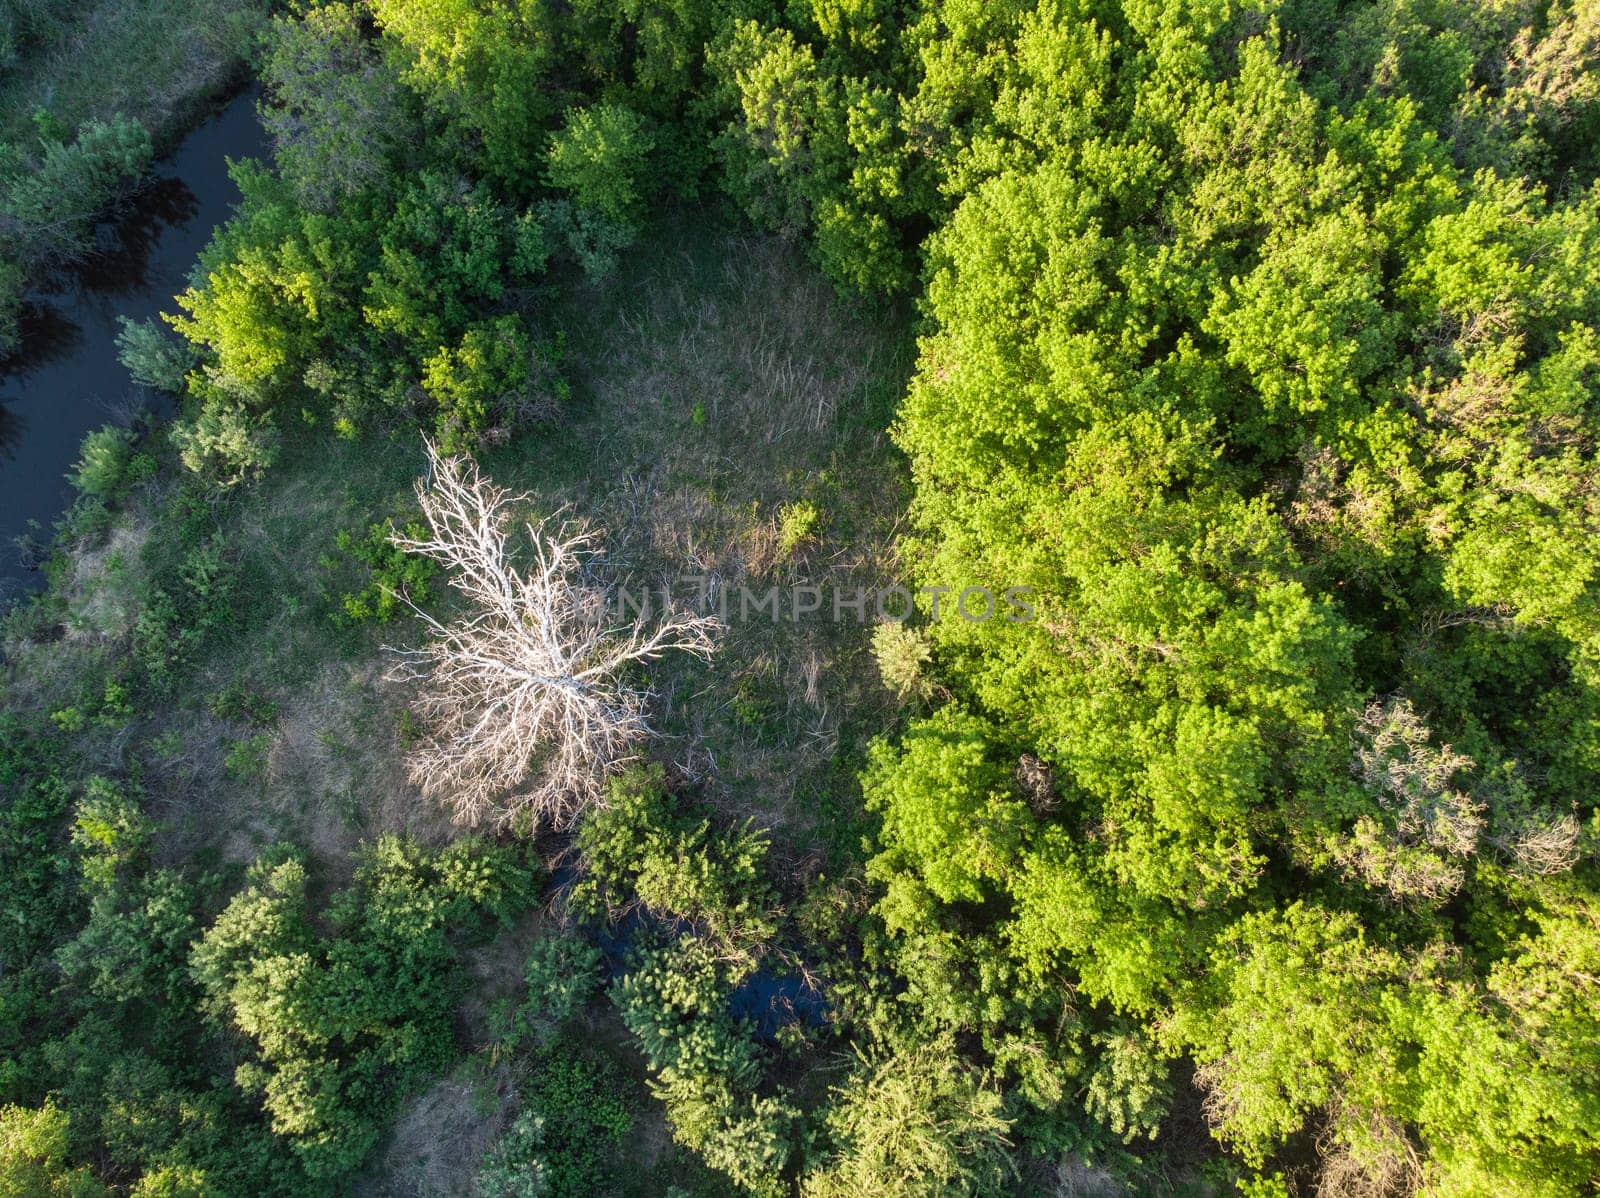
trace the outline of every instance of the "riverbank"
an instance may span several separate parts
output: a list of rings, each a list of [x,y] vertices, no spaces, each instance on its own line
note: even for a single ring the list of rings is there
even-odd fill
[[[169,305],[215,225],[225,218],[237,194],[226,176],[225,157],[246,157],[260,147],[251,101],[226,104],[248,81],[245,60],[271,6],[261,0],[160,0],[146,4],[109,0],[35,10],[17,54],[0,78],[0,197],[0,352],[0,526],[0,603],[25,583],[16,538],[42,545],[68,498],[63,478],[85,434],[128,408],[129,380],[115,358],[116,317],[143,318]],[[145,149],[123,151],[120,183],[89,163],[61,168],[66,158],[42,153],[42,142],[71,144],[87,123],[121,124],[128,147],[148,137]],[[152,155],[159,159],[130,202],[126,194]],[[116,220],[93,223],[105,204],[114,205]]]
[[[71,504],[72,490],[65,476],[77,461],[84,436],[108,423],[127,422],[157,399],[136,387],[116,354],[120,318],[143,322],[171,309],[199,254],[240,198],[225,162],[262,153],[264,136],[255,115],[256,93],[248,90],[188,134],[169,156],[153,165],[150,177],[117,220],[102,224],[97,252],[54,286],[36,287],[23,316],[21,346],[0,375],[0,606],[41,581],[23,559],[45,555],[51,527]]]
[[[109,0],[92,6],[39,5],[9,22],[9,60],[0,76],[0,354],[9,357],[21,350],[19,320],[32,291],[64,266],[84,259],[98,249],[96,222],[117,209],[144,176],[149,165],[207,113],[214,102],[244,80],[244,62],[270,8],[263,0],[233,0],[213,6],[194,0],[161,0],[149,5]]]
[[[171,149],[189,129],[208,117],[244,79],[244,64],[253,41],[265,23],[270,6],[262,0],[107,0],[84,6],[57,26],[49,36],[0,77],[0,141],[29,144],[43,128],[67,136],[85,121],[130,116],[149,131],[158,157]]]

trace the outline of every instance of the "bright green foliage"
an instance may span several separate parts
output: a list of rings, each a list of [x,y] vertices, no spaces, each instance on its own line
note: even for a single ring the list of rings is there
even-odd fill
[[[477,314],[538,273],[548,256],[544,227],[533,215],[516,213],[450,169],[426,170],[391,196],[380,182],[370,182],[330,214],[305,209],[286,182],[246,164],[235,170],[245,201],[202,258],[203,283],[178,298],[188,315],[169,319],[203,354],[203,366],[189,381],[200,408],[177,434],[186,465],[232,483],[270,461],[274,437],[271,410],[300,382],[333,401],[335,426],[350,432],[429,395],[437,402],[440,437],[464,448],[489,428],[542,416],[564,390],[550,375],[558,356],[535,347],[521,318],[507,314],[481,320]]]
[[[340,530],[335,539],[337,550],[368,569],[371,581],[359,591],[344,594],[339,617],[356,624],[370,620],[385,624],[397,614],[403,599],[422,607],[434,601],[433,587],[439,567],[432,559],[406,553],[395,546],[393,524],[375,524],[369,525],[366,538],[359,538],[348,530]],[[420,522],[410,521],[403,530],[407,538],[420,539],[424,532]],[[324,564],[331,568],[335,563],[326,559]]]
[[[567,194],[578,208],[590,211],[607,221],[632,228],[642,215],[643,183],[642,174],[653,140],[640,116],[626,107],[612,103],[568,111],[562,128],[553,136],[547,156],[547,177],[551,186]]]
[[[86,1167],[67,1165],[69,1138],[66,1113],[48,1102],[43,1107],[33,1110],[12,1106],[0,1107],[0,1198],[100,1198],[111,1195],[111,1191],[99,1183]]]
[[[1353,918],[1297,904],[1284,912],[1244,918],[1219,944],[1217,985],[1226,997],[1214,1016],[1217,1025],[1199,1037],[1207,1058],[1202,1062],[1225,1133],[1236,1139],[1248,1158],[1259,1162],[1264,1150],[1297,1128],[1307,1113],[1340,1097],[1351,1098],[1349,1078],[1381,1049],[1376,1023],[1378,993],[1384,981],[1398,976],[1402,964],[1396,957],[1366,944]]]
[[[991,748],[992,728],[950,707],[908,731],[898,756],[879,744],[863,786],[869,807],[885,814],[879,839],[884,849],[869,871],[888,885],[881,909],[891,931],[904,931],[917,926],[916,912],[930,900],[943,904],[982,902],[987,883],[1005,878],[1020,846],[1018,838],[1027,818],[1026,808],[1014,794],[1006,768],[995,759]]]
[[[780,506],[777,518],[777,551],[780,559],[790,558],[805,545],[812,543],[822,516],[820,509],[810,500],[801,500]]]
[[[1003,1113],[1001,1095],[991,1082],[962,1061],[951,1040],[935,1041],[877,1062],[862,1060],[829,1113],[827,1126],[838,1154],[829,1166],[806,1177],[803,1192],[810,1198],[830,1198],[874,1194],[905,1198],[973,1198],[1011,1193],[1012,1167],[1006,1150],[1009,1122]]]
[[[600,279],[614,268],[618,255],[638,237],[645,183],[644,174],[654,138],[641,116],[621,105],[605,104],[569,112],[562,128],[552,138],[548,153],[547,182],[566,198],[541,204],[539,212],[552,233],[564,239],[570,252],[589,279]]]
[[[1166,1011],[1172,1044],[1202,1064],[1224,1136],[1260,1159],[1338,1110],[1338,1149],[1374,1176],[1386,1159],[1459,1160],[1460,1192],[1524,1184],[1521,1158],[1420,1114],[1454,1089],[1433,1068],[1384,1084],[1412,1067],[1416,1030],[1399,1031],[1397,958],[1460,961],[1417,992],[1473,995],[1529,951],[1508,931],[1536,876],[1588,891],[1582,837],[1597,769],[1591,443],[1600,210],[1582,182],[1563,191],[1516,175],[1515,162],[1585,181],[1593,158],[1565,138],[1589,117],[1584,19],[1560,6],[1521,33],[1509,12],[1484,6],[1279,4],[1265,18],[1218,2],[1171,8],[1131,3],[940,7],[900,25],[878,13],[734,24],[711,59],[732,118],[721,143],[730,191],[758,220],[811,231],[820,261],[844,283],[892,284],[901,235],[927,219],[922,355],[896,430],[917,481],[910,560],[928,587],[1030,587],[1034,620],[973,622],[929,606],[930,659],[960,704],[874,752],[863,785],[881,820],[871,870],[907,994],[926,1018],[979,1032],[999,1062],[1020,1060],[1061,989],[1136,1021],[1104,1034],[1086,1099],[1118,1136],[1160,1115],[1161,1074],[1137,1023]],[[1554,1178],[1587,1135],[1518,1132]],[[1505,1110],[1545,1092],[1560,1072],[1532,1066],[1506,1082]],[[1438,1042],[1458,1035],[1467,1009],[1435,998]],[[1478,912],[1467,928],[1430,913],[1453,896]],[[1263,915],[1310,891],[1317,915]],[[1479,1017],[1511,1036],[1509,1008],[1491,1003]]]
[[[71,833],[72,843],[78,854],[84,883],[91,892],[108,889],[116,884],[120,874],[137,861],[148,847],[152,829],[133,798],[112,780],[96,774],[86,781],[83,797],[76,806]]]
[[[87,435],[82,444],[79,461],[71,477],[74,486],[83,494],[102,501],[110,501],[121,490],[132,453],[131,449],[132,437],[128,430],[108,424]]]
[[[352,231],[348,220],[301,213],[288,187],[248,160],[235,166],[232,173],[244,197],[236,215],[224,226],[201,257],[197,277],[203,281],[177,298],[187,316],[169,319],[185,338],[208,351],[208,375],[199,394],[208,399],[214,391],[238,402],[260,403],[307,361],[321,331],[325,317],[348,329],[339,296],[357,277],[357,263],[344,243]]]
[[[541,130],[558,109],[549,81],[559,61],[554,7],[538,0],[375,0],[371,8],[407,81],[452,128],[445,140],[479,145],[483,170],[513,194],[529,190],[540,179]]]
[[[798,41],[789,30],[765,28],[755,20],[742,20],[716,47],[710,64],[723,104],[736,115],[720,138],[727,190],[756,220],[780,228],[813,232],[818,262],[839,281],[864,289],[902,286],[910,274],[896,220],[913,216],[905,177],[907,153],[903,132],[897,125],[899,103],[894,94],[866,77],[822,71],[815,49]]]
[[[239,482],[270,460],[283,406],[349,436],[418,421],[454,450],[501,440],[563,398],[545,299],[552,256],[598,278],[643,228],[652,199],[714,178],[755,221],[798,237],[843,288],[919,292],[920,355],[893,430],[915,489],[901,559],[924,592],[916,632],[878,635],[884,680],[921,704],[950,700],[870,749],[862,786],[874,822],[859,871],[818,884],[798,923],[827,942],[832,1009],[868,1060],[808,1127],[767,1075],[768,1054],[727,1012],[749,971],[790,951],[763,835],[691,816],[655,773],[629,774],[577,834],[585,865],[573,909],[592,917],[636,903],[682,939],[648,946],[614,994],[654,1073],[677,1137],[747,1191],[779,1193],[794,1183],[803,1136],[818,1146],[805,1183],[818,1192],[977,1192],[1005,1185],[1005,1138],[1039,1157],[1153,1137],[1181,1071],[1194,1067],[1220,1144],[1269,1191],[1585,1194],[1600,1150],[1594,1087],[1596,781],[1600,779],[1600,562],[1594,424],[1600,392],[1600,26],[1590,3],[1070,0],[1029,3],[373,0],[374,36],[341,4],[280,22],[266,56],[278,168],[240,167],[243,201],[180,302],[193,361],[129,331],[125,348],[144,379],[189,379],[178,450],[216,483]],[[368,874],[317,928],[291,863],[260,874],[207,937],[197,967],[213,1005],[255,1040],[249,1079],[308,1166],[332,1183],[370,1147],[397,1093],[445,1058],[447,869],[400,856],[407,903]],[[113,851],[124,825],[103,794],[80,813],[91,913],[78,947],[28,939],[23,971],[0,978],[9,1046],[51,1007],[40,960],[58,962],[72,997],[115,1023],[101,958],[128,976],[135,1015],[162,998],[195,899]],[[3,156],[10,223],[64,255],[141,152],[136,133],[108,125]],[[152,588],[132,636],[138,681],[169,688],[228,614],[229,558],[199,537]],[[13,759],[26,799],[6,813],[6,901],[26,911],[62,899],[65,794]],[[161,1121],[143,1035],[119,1034],[119,1077],[139,1099],[114,1137],[126,1166],[185,1185],[202,1119]],[[77,1030],[7,1074],[58,1078],[68,1112],[105,1105],[93,1030]],[[543,947],[529,971],[551,1019],[576,1010],[594,965]],[[540,1193],[553,1115],[523,1121],[503,1162]],[[965,620],[954,600],[966,587],[1027,588],[1028,618]],[[266,1176],[293,1176],[259,1129],[239,1136]],[[0,267],[0,310],[20,294],[22,271]],[[73,703],[58,722],[78,736],[97,718]],[[487,897],[516,891],[457,863]],[[360,945],[411,958],[406,978]]]
[[[534,348],[522,323],[515,317],[509,316],[469,327],[456,347],[443,349],[423,364],[422,383],[440,407],[438,435],[441,450],[449,454],[470,445],[498,416],[515,410],[526,395],[534,375]]]
[[[432,862],[406,843],[383,839],[372,848],[358,871],[355,887],[337,896],[327,912],[330,934],[318,934],[308,905],[305,866],[293,857],[265,858],[253,869],[249,887],[232,901],[195,948],[191,967],[211,1010],[224,1017],[255,1046],[254,1056],[237,1069],[240,1087],[260,1093],[275,1133],[289,1141],[311,1177],[334,1178],[358,1166],[380,1138],[385,1121],[411,1086],[448,1063],[452,1055],[451,1016],[456,983],[449,930],[510,912],[528,893],[529,874],[506,855],[464,842]]]
[[[183,464],[198,477],[224,488],[237,485],[258,475],[276,461],[280,444],[278,429],[271,414],[257,415],[241,404],[208,398],[193,421],[175,426],[172,436]]]
[[[1441,994],[1412,995],[1405,1027],[1423,1047],[1419,1071],[1424,1081],[1413,1114],[1435,1151],[1438,1188],[1445,1193],[1472,1193],[1510,1181],[1532,1193],[1576,1193],[1592,1181],[1600,1106],[1585,1079],[1597,1066],[1597,991],[1595,966],[1600,960],[1600,924],[1592,898],[1555,900],[1533,918],[1532,927],[1491,970],[1482,993],[1458,983]]]
[[[470,322],[475,307],[499,299],[508,283],[543,266],[542,242],[537,227],[516,219],[491,199],[489,191],[440,172],[430,172],[404,191],[380,238],[378,267],[371,272],[364,303],[366,321],[376,330],[396,336],[420,357],[441,346]]]
[[[659,767],[629,771],[610,784],[606,805],[581,824],[577,838],[587,872],[570,899],[575,910],[591,916],[620,908],[635,897],[659,918],[685,920],[735,960],[750,962],[763,952],[777,929],[776,897],[762,870],[767,847],[765,836],[748,826],[738,830],[714,830],[708,819],[695,820],[667,790]]]

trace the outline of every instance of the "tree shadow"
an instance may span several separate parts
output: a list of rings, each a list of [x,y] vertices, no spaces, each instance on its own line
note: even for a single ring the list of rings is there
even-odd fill
[[[26,428],[26,420],[2,400],[0,400],[0,462],[4,462],[14,460]]]

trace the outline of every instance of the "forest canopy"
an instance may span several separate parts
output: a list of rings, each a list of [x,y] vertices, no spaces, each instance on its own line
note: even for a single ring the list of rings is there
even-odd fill
[[[915,312],[916,356],[888,430],[911,480],[897,554],[920,603],[908,627],[873,639],[899,708],[848,756],[838,852],[797,884],[767,829],[702,813],[692,780],[654,765],[615,775],[573,832],[568,932],[529,961],[521,1033],[543,1046],[605,987],[674,1134],[729,1192],[817,1196],[1042,1194],[1038,1164],[1091,1159],[1138,1192],[1578,1197],[1600,1179],[1600,181],[1600,9],[1582,0],[961,0],[373,1],[299,5],[275,17],[258,62],[272,159],[234,167],[243,197],[162,328],[129,329],[129,364],[183,396],[170,441],[197,494],[216,504],[272,475],[285,441],[430,437],[447,456],[557,436],[575,407],[559,298],[598,286],[672,213],[718,208],[799,245],[842,295]],[[381,839],[326,904],[293,850],[264,855],[230,893],[146,860],[134,789],[99,777],[83,796],[57,723],[8,738],[0,773],[15,795],[0,830],[8,912],[60,911],[57,935],[7,930],[0,990],[0,1193],[339,1193],[371,1155],[406,1091],[447,1066],[459,943],[535,902],[527,821],[437,852]],[[751,984],[795,970],[816,982],[826,1014],[762,1035],[732,1013]],[[502,1147],[494,1193],[604,1193],[599,1163],[520,1169]],[[75,143],[47,143],[40,171],[71,172],[104,141],[112,177],[149,157],[138,137],[87,125]],[[974,621],[938,614],[930,594],[1027,588],[1033,619]],[[211,577],[197,548],[166,624],[205,632]],[[650,918],[614,979],[581,934],[635,923]],[[426,607],[429,574],[401,585],[407,535],[356,550]],[[506,1137],[555,1162],[571,1130],[547,1112]],[[182,640],[125,680],[142,696],[177,685]],[[140,1088],[126,1103],[88,1065],[95,1036]],[[232,1044],[231,1078],[183,1060],[182,1043]],[[10,233],[42,184],[10,183]],[[116,995],[100,953],[122,954],[133,985]],[[257,1164],[220,1163],[234,1134]]]

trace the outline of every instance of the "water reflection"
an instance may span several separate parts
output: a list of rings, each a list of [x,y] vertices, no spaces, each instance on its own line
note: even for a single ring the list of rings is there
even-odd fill
[[[197,196],[181,178],[166,177],[153,180],[135,196],[133,207],[119,221],[101,226],[101,246],[74,273],[76,283],[84,290],[118,296],[141,289],[147,285],[147,269],[152,253],[165,230],[186,224],[198,214],[200,205]]]
[[[83,330],[61,305],[34,300],[24,304],[18,319],[18,350],[9,358],[0,363],[8,381],[25,382],[36,372],[46,365],[73,356],[83,342]]]
[[[25,428],[25,420],[4,403],[0,401],[0,461],[7,461],[14,458]]]
[[[227,160],[256,154],[264,138],[255,114],[255,93],[240,96],[215,117],[189,135],[172,156],[158,164],[149,183],[118,218],[97,228],[97,249],[83,263],[38,286],[22,316],[21,351],[0,366],[0,592],[32,584],[15,544],[52,527],[71,499],[65,476],[76,461],[84,435],[115,417],[134,384],[117,359],[118,316],[140,321],[174,309],[173,297],[186,287],[197,256],[218,224],[227,219],[239,194],[227,172]]]

